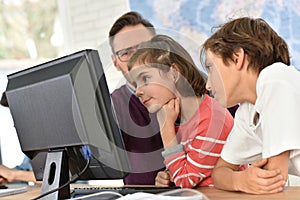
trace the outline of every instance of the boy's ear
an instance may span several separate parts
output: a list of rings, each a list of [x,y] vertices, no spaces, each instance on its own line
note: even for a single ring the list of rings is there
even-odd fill
[[[239,47],[240,48],[236,48],[233,54],[233,60],[237,69],[237,70],[241,70],[243,67],[245,59],[245,54],[244,49]]]

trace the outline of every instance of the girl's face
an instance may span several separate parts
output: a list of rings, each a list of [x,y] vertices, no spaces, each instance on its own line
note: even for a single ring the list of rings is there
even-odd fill
[[[236,104],[231,102],[230,98],[234,89],[232,82],[234,82],[235,77],[231,66],[234,62],[230,62],[229,66],[225,65],[221,57],[213,53],[209,50],[207,50],[205,63],[208,74],[208,78],[207,82],[206,87],[211,93],[218,102],[224,107],[229,107],[234,105]]]
[[[172,69],[168,72],[164,72],[157,68],[154,68],[150,66],[142,65],[134,65],[130,72],[130,77],[132,81],[136,88],[136,93],[140,100],[150,113],[154,113],[158,111],[167,103],[172,99],[176,98],[176,94],[175,83],[172,78],[171,73]]]

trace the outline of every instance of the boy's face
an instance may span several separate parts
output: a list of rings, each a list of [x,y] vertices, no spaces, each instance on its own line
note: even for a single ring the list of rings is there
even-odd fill
[[[232,103],[230,97],[231,97],[234,90],[233,83],[235,79],[232,69],[233,62],[229,62],[229,65],[225,65],[222,58],[219,56],[215,54],[208,49],[207,51],[205,64],[208,74],[208,78],[207,82],[206,87],[211,93],[218,102],[224,107],[230,107],[234,105],[236,105],[236,103]]]
[[[118,71],[121,71],[124,75],[128,73],[128,69],[127,65],[128,61],[133,54],[136,50],[136,46],[141,43],[150,40],[153,36],[153,35],[148,28],[147,28],[141,24],[137,24],[139,25],[131,26],[126,26],[122,29],[114,36],[113,45],[114,50],[116,54],[112,56],[113,61],[114,65]]]

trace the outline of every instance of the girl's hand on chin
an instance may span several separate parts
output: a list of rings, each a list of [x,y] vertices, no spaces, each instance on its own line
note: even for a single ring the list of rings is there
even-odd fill
[[[160,127],[162,127],[161,125],[163,125],[167,123],[174,124],[176,120],[178,117],[180,111],[180,107],[179,100],[177,97],[176,99],[172,99],[164,105],[162,107],[157,113],[157,118],[160,125]]]

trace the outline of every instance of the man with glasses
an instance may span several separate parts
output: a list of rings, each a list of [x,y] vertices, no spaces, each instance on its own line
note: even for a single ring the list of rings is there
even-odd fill
[[[112,98],[119,124],[131,166],[131,173],[123,180],[126,185],[155,185],[155,178],[158,172],[164,170],[163,158],[161,154],[163,147],[162,141],[160,136],[158,123],[155,114],[150,114],[135,94],[134,88],[127,79],[127,83],[121,86],[112,92]],[[128,12],[121,16],[113,25],[109,32],[109,41],[113,53],[112,58],[114,65],[118,71],[121,71],[125,78],[128,72],[127,63],[136,50],[137,45],[152,38],[155,34],[155,30],[152,24],[146,20],[137,12]]]
[[[121,62],[128,62],[130,58],[134,53],[138,45],[135,45],[124,49],[118,50],[120,51],[115,52],[115,54]]]

